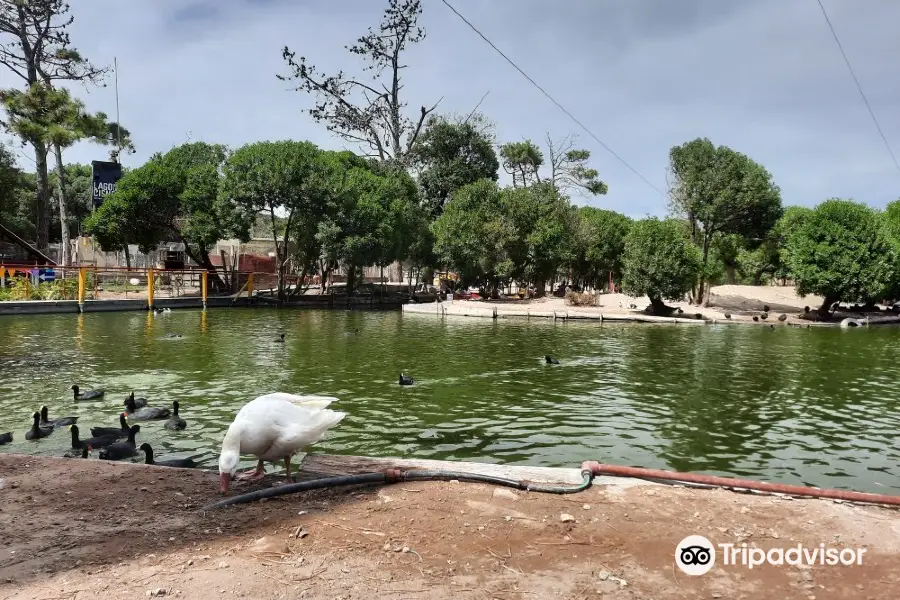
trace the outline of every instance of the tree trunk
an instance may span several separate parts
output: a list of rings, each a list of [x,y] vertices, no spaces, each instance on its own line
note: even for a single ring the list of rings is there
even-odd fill
[[[124,246],[125,259],[126,265],[126,269],[130,271],[132,267],[130,253],[128,244],[126,243]]]
[[[346,302],[349,306],[351,302],[351,297],[355,288],[356,282],[356,266],[350,263],[347,267],[347,274],[345,292],[346,290]]]
[[[62,149],[58,144],[54,144],[53,147],[56,164],[56,171],[58,179],[58,187],[57,191],[59,212],[61,231],[61,250],[58,263],[62,266],[70,266],[70,234],[67,219],[67,200],[65,190],[65,172],[62,160]]]
[[[49,247],[49,205],[50,189],[47,160],[48,150],[42,142],[34,142],[35,157],[37,176],[36,207],[36,231],[35,244],[38,251],[47,254]]]
[[[830,309],[832,305],[836,302],[838,302],[839,298],[832,296],[826,296],[824,299],[822,304],[817,311],[820,318],[824,320],[830,319],[831,315]]]
[[[697,293],[695,297],[695,304],[699,306],[703,304],[704,294],[705,278],[708,262],[711,238],[705,235],[703,241],[701,270],[697,287]]]
[[[725,268],[727,276],[727,281],[729,285],[736,285],[736,270],[735,266],[725,264]]]
[[[659,315],[665,313],[665,305],[661,297],[657,296],[649,296],[651,307],[653,313]]]

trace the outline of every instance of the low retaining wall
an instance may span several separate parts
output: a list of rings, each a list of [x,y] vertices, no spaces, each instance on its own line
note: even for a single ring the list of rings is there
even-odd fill
[[[699,325],[706,324],[706,320],[631,314],[572,311],[546,311],[525,309],[499,310],[496,306],[483,308],[473,307],[443,303],[413,304],[404,304],[402,308],[404,313],[427,314],[442,316],[455,316],[498,319],[503,318],[540,318],[558,320],[585,320],[660,323],[670,323]]]
[[[77,300],[67,300],[51,301],[33,300],[31,301],[10,301],[0,302],[0,316],[7,315],[73,313],[79,313],[79,308]],[[133,300],[89,300],[84,302],[84,312],[138,311],[147,310],[147,299],[135,299]],[[188,308],[203,308],[202,298],[171,298],[155,299],[153,305],[157,308],[183,309]],[[247,305],[247,299],[234,300],[230,297],[210,297],[207,301],[207,307],[228,307],[238,305]]]

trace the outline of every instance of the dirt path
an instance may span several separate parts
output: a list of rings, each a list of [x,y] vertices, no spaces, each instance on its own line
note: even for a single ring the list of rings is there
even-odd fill
[[[577,496],[550,496],[464,483],[426,483],[326,491],[205,513],[196,509],[215,499],[216,474],[89,460],[4,456],[0,456],[0,499],[0,597],[4,600],[131,599],[159,595],[193,599],[232,598],[422,599],[429,598],[567,598],[650,599],[717,598],[892,599],[900,588],[900,516],[896,511],[811,500],[791,500],[661,486],[599,486]],[[718,566],[705,576],[691,577],[675,569],[673,558],[676,544],[689,534],[702,534],[714,542],[753,543],[763,547],[824,544],[868,548],[862,566],[756,567]]]

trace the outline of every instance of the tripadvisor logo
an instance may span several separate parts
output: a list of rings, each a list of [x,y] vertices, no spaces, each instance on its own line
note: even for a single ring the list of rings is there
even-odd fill
[[[720,543],[718,547],[722,566],[740,565],[749,569],[766,564],[777,566],[819,565],[834,566],[839,564],[845,566],[860,565],[867,548],[839,548],[827,547],[824,543],[811,547],[806,547],[801,544],[787,548],[772,548],[767,550],[746,544]],[[677,545],[675,555],[676,565],[686,574],[696,576],[707,574],[716,564],[716,546],[705,537],[697,535],[692,535],[685,538]]]
[[[685,538],[677,545],[675,555],[676,564],[685,574],[696,576],[706,574],[715,564],[716,560],[715,549],[713,545],[707,538],[697,535],[692,535]]]

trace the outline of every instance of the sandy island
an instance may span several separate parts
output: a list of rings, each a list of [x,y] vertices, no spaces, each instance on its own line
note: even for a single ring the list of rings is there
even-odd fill
[[[285,598],[374,599],[654,599],[715,598],[892,599],[900,588],[900,513],[885,508],[655,485],[600,485],[576,496],[551,496],[467,483],[433,482],[312,492],[205,513],[197,509],[216,499],[216,473],[89,460],[0,455],[0,498],[0,597],[4,600],[134,599],[147,597],[280,599]],[[688,534],[703,534],[715,543],[755,544],[762,548],[827,545],[868,549],[860,566],[717,567],[704,576],[691,577],[674,568],[674,548]]]
[[[492,301],[476,300],[456,300],[449,302],[404,305],[404,312],[429,314],[437,311],[446,316],[461,316],[490,317],[495,309],[498,317],[581,318],[627,319],[666,322],[733,323],[775,326],[837,325],[843,317],[863,319],[868,315],[873,323],[900,323],[898,316],[885,310],[867,315],[839,309],[828,323],[816,323],[802,317],[807,307],[813,312],[824,302],[821,297],[811,295],[801,299],[793,287],[767,286],[724,285],[712,288],[709,307],[696,306],[685,302],[666,302],[667,306],[681,309],[681,313],[675,312],[669,317],[649,316],[645,310],[649,304],[648,297],[635,297],[620,293],[599,295],[599,306],[571,306],[564,298],[548,297],[524,300],[506,299]],[[766,319],[762,316],[767,306],[769,310]],[[781,314],[785,318],[779,321]]]

